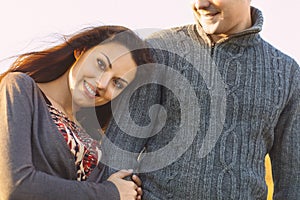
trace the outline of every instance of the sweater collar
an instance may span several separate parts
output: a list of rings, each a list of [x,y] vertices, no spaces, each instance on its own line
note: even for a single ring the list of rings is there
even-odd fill
[[[263,17],[262,13],[259,9],[252,7],[251,8],[251,13],[252,21],[253,25],[249,28],[244,30],[244,31],[234,34],[231,35],[227,38],[218,42],[219,43],[226,41],[233,38],[237,38],[241,36],[247,36],[249,40],[255,39],[256,35],[257,34],[262,30],[263,22]],[[197,28],[197,31],[199,35],[206,43],[211,45],[212,43],[210,36],[205,33],[202,27],[199,23],[196,24]]]

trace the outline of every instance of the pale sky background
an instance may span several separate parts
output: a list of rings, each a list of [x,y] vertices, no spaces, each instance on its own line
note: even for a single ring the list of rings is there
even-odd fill
[[[0,24],[1,28],[0,47],[0,72],[6,69],[11,61],[6,58],[35,49],[40,46],[47,44],[42,42],[50,42],[54,41],[58,38],[52,36],[55,34],[70,34],[78,30],[87,26],[115,24],[126,26],[138,32],[141,36],[145,36],[153,31],[180,25],[193,23],[194,19],[190,5],[193,0],[153,0],[149,1],[143,0],[70,0],[51,0],[47,1],[37,0],[0,0]],[[272,44],[295,59],[300,63],[300,31],[299,20],[300,2],[296,0],[252,0],[252,5],[262,10],[264,14],[264,26],[261,35]]]

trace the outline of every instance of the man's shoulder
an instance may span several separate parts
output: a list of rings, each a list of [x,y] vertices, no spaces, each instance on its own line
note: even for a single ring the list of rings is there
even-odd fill
[[[188,29],[190,29],[196,25],[194,24],[190,24],[181,26],[176,27],[172,27],[167,29],[164,29],[157,31],[154,32],[145,38],[147,40],[145,41],[158,40],[165,40],[169,38],[173,38],[174,36],[178,35],[179,32],[183,33],[187,32]]]
[[[272,68],[277,68],[277,72],[283,73],[288,71],[291,75],[292,76],[288,78],[291,80],[296,81],[299,86],[300,84],[300,69],[299,65],[296,60],[296,59],[291,56],[277,47],[265,40],[262,41],[263,51],[264,53],[261,55],[266,55],[262,57],[271,64]]]
[[[276,59],[287,62],[293,63],[297,65],[298,65],[296,61],[293,57],[282,50],[271,43],[263,39],[262,38],[262,42],[264,49],[265,52],[268,52],[268,54],[271,58],[272,59]]]
[[[194,24],[189,24],[187,25],[186,25],[175,27],[170,28],[157,31],[151,34],[147,37],[146,36],[145,41],[152,47],[171,47],[177,43],[181,41],[188,41],[190,40],[190,36],[189,34],[190,32],[195,30],[196,25]]]

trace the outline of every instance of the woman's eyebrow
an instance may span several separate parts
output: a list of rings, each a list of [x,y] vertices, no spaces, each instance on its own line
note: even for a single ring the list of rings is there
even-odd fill
[[[110,60],[108,56],[102,52],[100,52],[106,59],[108,63],[109,68],[112,68],[112,65]]]
[[[128,85],[129,84],[125,79],[119,78],[119,80],[127,84]]]

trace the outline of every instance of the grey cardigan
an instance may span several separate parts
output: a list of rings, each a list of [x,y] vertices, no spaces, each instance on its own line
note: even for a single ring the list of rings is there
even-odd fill
[[[232,199],[265,200],[267,196],[267,187],[264,179],[265,175],[264,161],[265,155],[269,153],[272,161],[274,184],[274,199],[283,199],[296,200],[300,199],[300,72],[298,64],[292,59],[262,39],[259,34],[263,23],[262,13],[258,10],[252,7],[253,26],[246,30],[216,44],[212,43],[208,37],[197,24],[190,25],[157,32],[146,40],[152,45],[156,61],[160,64],[174,70],[178,76],[170,75],[170,71],[166,71],[162,68],[154,70],[152,80],[154,84],[150,84],[140,87],[132,97],[130,103],[131,113],[120,114],[111,124],[106,133],[115,145],[129,152],[138,152],[145,147],[150,154],[144,154],[139,167],[143,182],[144,200],[162,200],[169,199],[176,200],[189,199],[193,200]],[[153,118],[155,109],[148,110],[155,104],[160,104],[164,106],[164,110],[157,118]],[[167,114],[166,122],[161,130],[156,134],[156,127],[161,125],[164,120],[163,113]],[[182,154],[169,163],[165,162],[181,150]],[[175,145],[172,149],[161,153],[157,153],[165,147],[170,145]],[[148,138],[144,137],[148,129],[142,129],[143,125],[149,129]],[[123,156],[123,164],[130,160]],[[189,137],[193,137],[190,144],[186,143]],[[150,152],[157,156],[151,158]],[[111,151],[108,156],[114,157]],[[164,84],[169,87],[159,87]],[[222,85],[216,80],[223,81]],[[121,155],[117,160],[122,161]],[[159,168],[162,163],[167,164]],[[143,135],[144,139],[137,136]],[[196,129],[196,135],[192,134]],[[119,123],[123,124],[121,129]]]
[[[115,200],[119,199],[119,194],[114,184],[108,181],[99,183],[103,169],[101,171],[97,166],[87,181],[81,182],[76,180],[76,171],[74,162],[74,158],[65,142],[63,137],[59,132],[50,115],[46,105],[45,100],[35,82],[28,76],[22,73],[10,73],[1,81],[0,88],[0,139],[1,143],[0,152],[0,200],[6,200],[10,199],[17,200],[67,200],[76,199]]]

